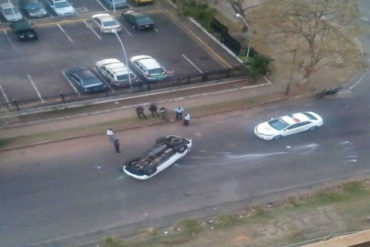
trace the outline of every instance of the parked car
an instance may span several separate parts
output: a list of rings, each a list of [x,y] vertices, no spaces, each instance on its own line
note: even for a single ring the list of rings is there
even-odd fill
[[[109,59],[105,59],[97,61],[95,65],[96,65],[97,70],[108,82],[112,87],[128,87],[135,86],[139,84],[139,81],[135,74],[132,72],[130,68],[123,63],[117,59],[113,58],[107,58]],[[130,83],[131,80],[131,85]]]
[[[47,2],[49,6],[54,12],[57,15],[63,17],[63,16],[67,16],[74,15],[76,12],[73,6],[66,0],[47,0]]]
[[[25,14],[27,16],[31,18],[41,18],[47,16],[48,14],[43,4],[38,0],[20,0],[19,3],[20,4],[20,8]]]
[[[94,25],[94,26],[98,27],[101,32],[104,33],[110,33],[119,32],[121,31],[121,27],[118,21],[109,14],[103,13],[105,14],[97,14],[92,16],[92,21]]]
[[[125,22],[126,21],[133,29],[141,30],[150,29],[154,29],[155,25],[154,21],[148,16],[140,12],[129,10],[130,11],[122,12],[121,16]]]
[[[260,138],[266,140],[273,140],[281,138],[281,137],[302,132],[309,130],[315,130],[323,125],[323,120],[317,113],[311,112],[299,112],[301,113],[296,113],[272,119],[268,121],[258,124],[254,129],[254,133]]]
[[[150,4],[154,3],[154,0],[132,0],[137,4]]]
[[[163,80],[167,78],[167,73],[164,67],[161,66],[155,59],[150,56],[144,55],[139,55],[130,58],[130,65],[136,74],[142,76],[147,82]]]
[[[90,71],[87,69],[83,67],[74,67],[64,72],[66,75],[83,93],[88,93],[103,92],[107,90],[107,86],[97,77]]]
[[[127,4],[127,0],[103,0],[104,4],[105,3],[107,7],[111,9],[116,8],[116,9],[120,8],[124,8],[129,7],[128,2]]]
[[[136,179],[142,180],[146,180],[151,178],[172,165],[178,160],[183,157],[191,150],[192,146],[192,140],[175,136],[164,137],[158,138],[154,147],[139,157],[129,161],[123,166],[123,170],[127,175]]]
[[[33,40],[38,40],[38,35],[36,31],[32,28],[32,24],[27,21],[28,20],[23,19],[18,21],[10,23],[10,27],[12,31],[17,37],[17,38],[20,41]]]
[[[5,2],[0,5],[2,15],[7,22],[13,22],[18,21],[23,19],[23,17],[22,15],[15,7],[11,2]]]

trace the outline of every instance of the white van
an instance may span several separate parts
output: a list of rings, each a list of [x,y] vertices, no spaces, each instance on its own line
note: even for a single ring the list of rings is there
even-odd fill
[[[125,87],[129,87],[138,85],[139,81],[136,75],[123,63],[117,59],[115,58],[107,58],[109,59],[105,59],[97,61],[95,65],[98,71],[108,82],[112,87],[122,88]],[[130,83],[131,80],[131,85]]]

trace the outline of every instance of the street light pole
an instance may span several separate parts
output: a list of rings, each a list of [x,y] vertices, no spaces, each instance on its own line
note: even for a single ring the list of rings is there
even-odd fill
[[[123,43],[121,39],[116,31],[113,32],[116,37],[118,40],[121,46],[124,56],[126,65],[128,69],[128,76],[131,90],[132,88],[132,84],[130,72],[129,67],[128,60],[125,49]]]
[[[235,16],[243,21],[244,25],[247,27],[248,37],[248,42],[247,53],[246,55],[247,59],[248,59],[250,51],[250,39],[251,37],[248,23],[244,17],[239,13],[236,13]]]

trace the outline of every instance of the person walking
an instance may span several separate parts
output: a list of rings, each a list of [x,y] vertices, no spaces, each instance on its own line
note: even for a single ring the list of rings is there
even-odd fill
[[[113,142],[115,148],[115,152],[118,153],[120,152],[120,143],[118,139],[116,137]]]
[[[153,103],[151,103],[149,107],[149,111],[151,112],[153,118],[154,117],[159,117],[159,113],[157,111],[157,105]]]
[[[167,109],[165,107],[161,107],[159,111],[161,116],[161,119],[167,122],[168,120],[167,113]]]
[[[183,125],[188,126],[189,126],[191,117],[189,113],[187,113],[184,117],[184,121]]]
[[[113,128],[108,128],[106,134],[111,142],[115,142],[114,141],[116,138],[114,133],[112,129]]]
[[[142,119],[147,119],[146,115],[144,113],[144,108],[143,106],[139,106],[137,107],[136,108],[136,113],[139,119],[144,118]]]
[[[179,106],[174,109],[174,110],[176,114],[176,120],[181,119],[182,119],[182,115],[184,111],[184,108]]]

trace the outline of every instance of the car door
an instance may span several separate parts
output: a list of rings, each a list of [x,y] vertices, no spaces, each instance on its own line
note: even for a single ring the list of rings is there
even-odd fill
[[[303,121],[305,122],[296,123],[290,126],[284,131],[284,135],[289,135],[294,134],[308,130],[310,127],[310,122],[308,121]]]

